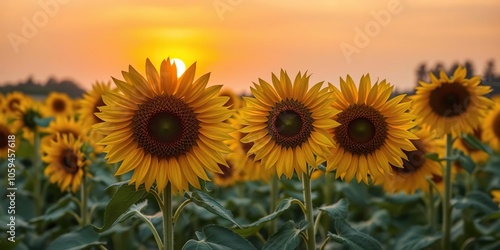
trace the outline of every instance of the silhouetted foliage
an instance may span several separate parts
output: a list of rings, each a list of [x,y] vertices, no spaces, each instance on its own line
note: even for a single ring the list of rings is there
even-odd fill
[[[36,84],[30,76],[26,81],[13,84],[7,84],[3,86],[0,86],[0,92],[5,94],[6,93],[14,91],[19,91],[24,93],[28,95],[48,95],[51,91],[60,92],[68,94],[72,98],[80,98],[86,92],[72,81],[68,80],[57,81],[57,80],[53,78],[49,78],[45,84],[37,83]]]

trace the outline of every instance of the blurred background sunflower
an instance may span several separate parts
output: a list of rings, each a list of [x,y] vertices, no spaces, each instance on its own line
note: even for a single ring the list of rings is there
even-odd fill
[[[26,105],[24,106],[29,106],[33,101],[31,97],[17,91],[15,91],[8,93],[5,97],[4,104],[3,102],[4,107],[7,117],[15,117],[17,112],[20,108],[21,104]]]
[[[490,86],[479,86],[481,80],[480,76],[475,76],[470,79],[466,78],[467,71],[464,67],[458,66],[452,77],[448,77],[444,71],[440,71],[440,76],[438,79],[431,71],[430,76],[431,82],[427,83],[422,81],[419,82],[420,86],[416,87],[416,94],[411,97],[414,101],[413,107],[414,111],[418,116],[417,122],[437,132],[438,136],[450,133],[456,136],[462,133],[471,133],[480,125],[480,121],[484,118],[485,112],[492,103],[489,99],[483,96],[491,91]]]
[[[393,171],[392,174],[379,175],[378,171],[375,171],[373,177],[375,185],[382,184],[385,191],[391,193],[404,192],[407,194],[413,194],[415,191],[420,190],[427,192],[429,188],[429,184],[426,178],[437,178],[442,176],[442,168],[440,164],[434,160],[428,159],[425,155],[429,153],[435,153],[444,152],[444,145],[438,145],[431,132],[423,129],[414,132],[419,139],[411,141],[417,150],[411,151],[404,151],[408,159],[403,159],[403,168],[391,166]]]
[[[42,145],[49,145],[51,140],[55,140],[58,135],[71,135],[75,138],[80,138],[84,141],[87,141],[87,137],[82,126],[80,121],[77,121],[74,117],[64,116],[58,116],[53,120],[49,123],[48,127],[43,129],[43,132],[47,134],[47,135],[43,137],[41,141]]]
[[[42,118],[42,115],[40,111],[40,104],[36,102],[27,101],[22,103],[17,107],[15,112],[14,121],[12,125],[16,131],[21,131],[23,138],[32,144],[34,143],[34,137],[35,133],[33,132],[37,132],[40,130],[36,120]]]
[[[84,155],[81,151],[82,142],[80,138],[76,138],[71,135],[65,135],[58,134],[54,140],[51,140],[49,144],[42,145],[42,161],[48,164],[44,171],[44,174],[49,177],[50,182],[58,185],[61,191],[70,191],[74,193],[77,192],[80,187],[81,181],[86,173],[85,167],[88,163]]]
[[[95,144],[104,137],[92,128],[92,125],[99,123],[103,121],[94,114],[99,112],[98,107],[105,105],[102,99],[102,95],[107,91],[112,91],[110,82],[105,83],[101,82],[97,82],[93,84],[92,89],[85,93],[80,101],[80,107],[78,110],[78,115],[81,122],[82,128],[88,135],[91,142]],[[96,144],[96,152],[102,152],[103,148],[101,145],[97,146]]]
[[[484,141],[490,145],[495,151],[500,152],[500,98],[492,100],[499,100],[495,104],[493,108],[489,110],[483,124],[483,131],[484,135],[483,137]]]
[[[15,135],[16,134],[11,125],[7,123],[7,118],[4,114],[0,114],[0,159],[4,159],[7,158],[9,148],[14,150],[17,148],[18,143],[14,143],[15,147],[14,148],[10,148],[9,145],[8,141],[9,141],[8,137],[11,135]]]
[[[335,118],[341,125],[334,129],[333,136],[338,146],[332,149],[327,164],[327,171],[336,170],[336,178],[344,179],[348,182],[355,178],[358,182],[363,181],[368,184],[368,175],[391,174],[393,167],[403,168],[403,160],[408,160],[407,156],[404,151],[412,151],[417,150],[410,140],[418,140],[416,136],[408,130],[415,126],[414,115],[407,112],[412,102],[403,101],[405,94],[390,99],[393,88],[384,80],[372,86],[369,75],[361,76],[359,91],[349,74],[345,81],[340,77],[340,90],[330,83],[330,88],[336,99],[331,106],[341,111]]]
[[[128,72],[123,72],[124,81],[112,78],[119,91],[106,91],[102,98],[106,106],[99,107],[98,118],[105,121],[92,126],[105,137],[98,143],[105,146],[104,151],[109,163],[122,162],[115,175],[120,175],[133,171],[130,183],[134,183],[137,189],[143,182],[148,192],[155,181],[159,192],[163,192],[167,184],[171,184],[172,192],[177,193],[189,189],[189,185],[195,188],[200,188],[199,178],[209,180],[205,169],[222,175],[219,165],[228,166],[223,155],[231,152],[223,142],[231,138],[229,133],[235,130],[228,124],[223,122],[233,114],[224,105],[230,98],[218,96],[221,86],[206,87],[209,79],[208,73],[194,81],[196,64],[191,65],[178,79],[175,64],[171,64],[170,59],[164,60],[160,67],[160,74],[148,59],[146,63],[146,79],[130,65]]]
[[[44,104],[41,109],[42,113],[44,117],[69,116],[73,115],[73,102],[71,98],[67,94],[63,93],[55,92],[51,92],[45,100]]]
[[[334,147],[334,142],[329,133],[339,124],[331,118],[338,112],[330,104],[332,100],[327,88],[321,89],[322,82],[316,84],[309,90],[309,76],[299,72],[294,79],[293,84],[287,73],[282,70],[279,78],[272,73],[272,85],[259,78],[259,84],[255,83],[251,90],[253,97],[244,97],[246,105],[242,110],[242,116],[245,127],[239,130],[247,135],[240,140],[244,143],[253,143],[247,154],[255,154],[255,160],[259,160],[267,168],[275,167],[278,178],[283,174],[290,179],[295,171],[300,178],[301,173],[306,173],[307,166],[316,167],[315,156],[326,158],[330,148]]]

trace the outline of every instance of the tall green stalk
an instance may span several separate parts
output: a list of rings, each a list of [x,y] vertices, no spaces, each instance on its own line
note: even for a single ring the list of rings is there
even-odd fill
[[[446,138],[446,161],[444,177],[444,188],[443,211],[443,219],[442,230],[443,234],[442,241],[442,249],[451,249],[451,200],[452,196],[451,191],[452,186],[451,183],[451,172],[452,162],[451,158],[452,152],[452,141],[453,139],[451,134],[449,133]]]
[[[164,250],[173,250],[174,248],[174,241],[173,224],[172,217],[173,219],[172,204],[172,198],[171,183],[168,183],[164,191],[163,192],[163,206],[162,210],[163,214],[163,234],[164,246]]]
[[[42,171],[41,167],[40,142],[40,136],[37,128],[35,128],[34,131],[34,153],[33,157],[34,177],[34,192],[33,192],[35,204],[35,213],[38,217],[42,215],[42,206],[43,199],[41,191],[42,189],[41,185]]]
[[[81,201],[80,205],[81,205],[80,209],[81,215],[81,225],[82,227],[90,223],[89,219],[87,218],[88,216],[87,203],[88,199],[88,195],[86,183],[86,175],[84,172],[81,183]]]
[[[276,205],[279,199],[279,179],[276,174],[271,177],[270,192],[270,209],[269,214],[273,213],[276,207]],[[270,235],[271,235],[277,232],[277,229],[275,220],[271,220],[270,223]]]
[[[311,192],[311,188],[310,169],[308,165],[307,169],[307,173],[303,173],[302,176],[304,203],[306,208],[306,212],[305,217],[308,224],[307,229],[307,249],[310,250],[315,250],[315,241],[316,239],[314,229],[314,225],[315,223],[313,215],[312,198]]]

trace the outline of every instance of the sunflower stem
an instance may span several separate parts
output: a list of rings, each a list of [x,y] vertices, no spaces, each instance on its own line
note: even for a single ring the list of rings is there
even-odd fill
[[[271,177],[270,190],[270,210],[269,212],[270,214],[274,212],[276,208],[276,203],[278,202],[279,196],[279,180],[276,174]],[[271,235],[277,232],[277,228],[275,220],[271,220],[270,223],[270,230],[269,234]]]
[[[315,250],[315,239],[314,224],[315,222],[313,216],[312,198],[311,191],[311,181],[309,171],[309,166],[307,166],[307,173],[302,173],[303,194],[306,211],[305,217],[308,224],[307,227],[307,249],[310,250]]]
[[[448,133],[446,139],[446,161],[444,177],[444,188],[443,211],[443,219],[442,230],[443,234],[442,243],[442,249],[451,249],[451,200],[452,196],[451,191],[452,186],[451,185],[451,171],[452,163],[451,165],[452,144],[453,142],[451,133]]]
[[[150,219],[148,219],[145,215],[140,212],[138,212],[137,215],[138,215],[140,219],[144,221],[151,231],[157,244],[158,249],[163,249],[164,245],[162,243],[159,235],[155,227],[152,223]]]
[[[428,200],[427,206],[428,210],[428,222],[430,225],[432,231],[433,233],[436,229],[435,215],[434,196],[434,188],[430,182],[429,183],[429,190],[427,194]],[[431,181],[433,180],[428,180]]]
[[[35,213],[38,217],[42,215],[42,202],[43,202],[41,190],[41,171],[42,171],[41,167],[40,144],[40,138],[39,134],[38,129],[34,128],[34,156],[33,160],[34,172],[34,191],[35,209]]]
[[[177,221],[178,217],[179,217],[181,212],[184,208],[186,206],[193,201],[191,200],[193,199],[188,199],[186,200],[180,204],[178,208],[176,210],[173,217],[173,224],[175,225]]]
[[[88,224],[87,213],[87,201],[88,197],[87,192],[86,178],[86,174],[84,173],[82,178],[81,185],[81,193],[80,191],[81,197],[80,209],[81,215],[81,225],[82,227]]]
[[[163,211],[163,232],[164,246],[164,250],[173,250],[174,248],[173,220],[172,222],[173,217],[172,210],[172,196],[171,183],[169,182],[163,192],[163,205],[164,205],[162,209]]]

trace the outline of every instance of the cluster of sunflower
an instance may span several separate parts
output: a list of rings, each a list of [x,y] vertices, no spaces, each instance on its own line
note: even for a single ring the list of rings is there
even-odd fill
[[[161,63],[159,72],[148,59],[144,77],[132,67],[123,72],[123,80],[112,78],[115,85],[98,83],[80,100],[73,101],[63,93],[51,93],[44,102],[38,102],[17,91],[0,97],[0,138],[19,132],[37,150],[40,143],[41,158],[46,164],[43,173],[63,191],[77,192],[86,178],[91,176],[88,166],[96,155],[103,155],[109,164],[118,165],[115,176],[127,175],[136,189],[154,190],[161,195],[166,189],[175,194],[202,188],[204,182],[212,180],[219,186],[229,186],[239,182],[262,180],[266,181],[272,178],[310,178],[323,173],[333,173],[335,177],[346,182],[353,180],[371,185],[380,185],[388,193],[428,191],[434,187],[442,194],[445,174],[441,160],[447,156],[445,134],[454,137],[453,146],[479,164],[486,162],[489,154],[471,144],[465,135],[469,134],[495,151],[500,152],[500,97],[486,98],[491,88],[480,85],[480,77],[466,78],[466,70],[460,66],[451,77],[443,73],[438,77],[430,73],[430,83],[421,82],[413,96],[392,96],[393,86],[384,80],[372,83],[369,75],[363,75],[357,85],[349,75],[337,85],[320,82],[310,86],[308,74],[297,73],[294,78],[285,71],[271,75],[271,81],[260,79],[250,88],[251,96],[239,96],[219,85],[208,86],[209,73],[195,79],[196,64],[192,65],[178,78],[175,64],[168,59]],[[463,171],[460,161],[455,160],[452,175]],[[500,191],[491,190],[491,195],[500,203]],[[2,143],[1,152],[6,151],[6,146]]]

